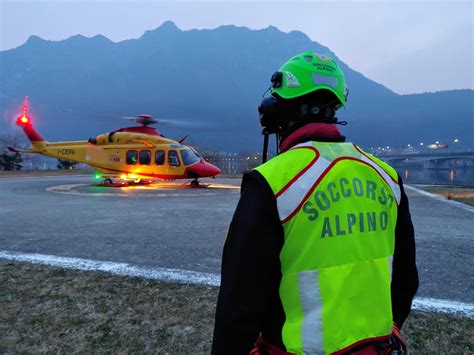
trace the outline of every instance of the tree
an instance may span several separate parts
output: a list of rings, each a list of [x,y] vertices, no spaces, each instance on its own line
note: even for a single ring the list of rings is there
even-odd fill
[[[10,146],[17,147],[21,147],[19,148],[25,147],[28,145],[28,141],[26,139],[24,135],[19,132],[9,132],[7,133],[1,133],[0,136],[0,149],[3,148]]]
[[[1,168],[5,171],[20,170],[22,167],[21,163],[23,162],[22,156],[18,153],[11,154],[6,152],[4,152],[0,154],[0,168]]]
[[[30,143],[22,132],[9,132],[5,133],[0,133],[0,153],[8,147],[13,147],[23,149],[27,148],[30,144]],[[23,169],[30,169],[28,168],[36,169],[41,166],[42,160],[41,156],[37,154],[22,153],[21,157],[23,160]]]
[[[57,168],[59,169],[70,170],[74,169],[74,168],[77,163],[69,160],[58,159],[58,163]]]

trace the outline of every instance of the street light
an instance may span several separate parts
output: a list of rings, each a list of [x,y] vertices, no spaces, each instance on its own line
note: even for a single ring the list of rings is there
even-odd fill
[[[454,143],[458,143],[459,141],[460,140],[456,138],[455,140],[454,138]]]
[[[420,146],[423,146],[425,144],[422,142],[421,141]]]

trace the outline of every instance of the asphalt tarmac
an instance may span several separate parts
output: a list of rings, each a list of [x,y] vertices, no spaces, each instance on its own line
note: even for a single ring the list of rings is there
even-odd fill
[[[239,197],[240,179],[221,179],[209,180],[211,187],[204,189],[183,188],[180,183],[166,184],[144,188],[112,188],[95,186],[92,177],[60,177],[0,179],[0,250],[17,252],[34,253],[108,261],[124,262],[139,266],[173,268],[219,274],[222,249],[227,229]],[[407,191],[416,234],[419,272],[421,285],[418,296],[469,302],[474,302],[474,257],[474,213],[411,191]]]

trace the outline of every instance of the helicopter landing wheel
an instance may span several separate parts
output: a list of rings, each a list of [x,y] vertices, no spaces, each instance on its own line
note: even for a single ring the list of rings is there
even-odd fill
[[[189,186],[192,188],[206,188],[210,186],[210,184],[203,184],[200,182],[199,182],[197,178],[191,181]]]
[[[102,182],[98,184],[98,186],[109,187],[124,187],[129,186],[129,183],[127,181],[123,182],[124,181],[118,181],[113,178],[105,178]]]

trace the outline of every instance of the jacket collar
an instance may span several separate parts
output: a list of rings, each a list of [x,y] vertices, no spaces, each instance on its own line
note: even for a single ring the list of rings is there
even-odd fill
[[[326,123],[308,123],[302,127],[297,129],[288,136],[283,139],[280,144],[280,151],[283,152],[288,150],[297,144],[312,140],[316,141],[333,142],[345,142],[345,137],[341,135],[339,130],[334,124]]]

